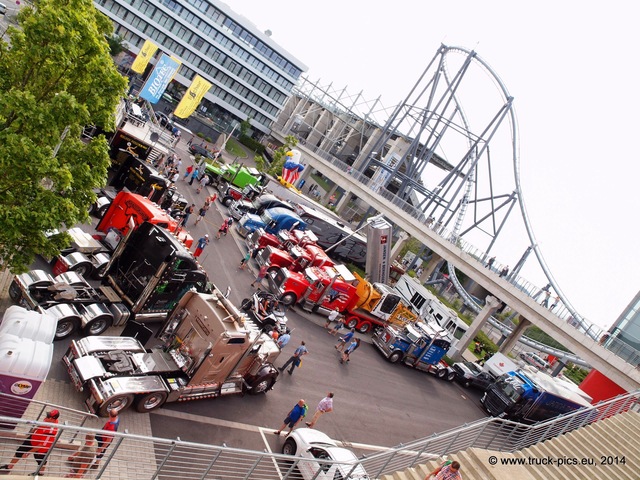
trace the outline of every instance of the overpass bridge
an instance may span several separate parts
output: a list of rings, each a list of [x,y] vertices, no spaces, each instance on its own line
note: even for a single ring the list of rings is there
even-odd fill
[[[484,266],[480,252],[473,254],[461,248],[466,244],[456,239],[452,242],[444,238],[430,226],[430,221],[425,214],[383,188],[373,180],[352,169],[346,164],[318,149],[301,142],[297,146],[309,167],[319,170],[325,177],[346,190],[356,195],[376,210],[384,215],[400,228],[428,247],[436,254],[453,265],[532,323],[563,343],[566,347],[629,392],[640,388],[640,370],[605,348],[596,340],[601,330],[583,320],[576,324],[568,322],[535,301],[530,294],[512,283],[516,279],[512,277],[504,278]],[[286,141],[283,132],[272,131],[272,136],[282,142]]]

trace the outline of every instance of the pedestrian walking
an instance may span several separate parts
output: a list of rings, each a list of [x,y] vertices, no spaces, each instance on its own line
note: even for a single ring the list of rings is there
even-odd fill
[[[100,433],[96,435],[97,447],[97,453],[95,462],[91,465],[91,469],[97,468],[107,449],[113,440],[114,436],[107,433]],[[117,432],[118,430],[120,421],[117,409],[111,408],[109,411],[109,417],[106,423],[103,425],[102,430],[108,432]]]
[[[196,248],[194,253],[194,257],[199,257],[204,249],[209,243],[209,238],[208,234],[206,234],[197,241]]]
[[[245,269],[251,257],[251,250],[248,250],[243,257],[239,266],[240,269],[243,270]]]
[[[330,334],[334,336],[341,330],[346,327],[345,321],[345,317],[341,315],[337,318],[335,325],[327,332]]]
[[[179,172],[177,171],[175,171],[170,177],[171,182],[174,184],[179,180]]]
[[[205,216],[209,208],[209,204],[210,203],[206,202],[205,203],[200,209],[199,208],[198,215],[195,221],[195,225],[197,225]]]
[[[189,185],[193,185],[194,180],[195,180],[199,178],[199,170],[196,166],[192,172],[190,178]]]
[[[557,294],[554,299],[552,306],[551,304],[550,310],[553,311],[560,302],[561,301],[559,296]]]
[[[496,259],[496,258],[497,257],[493,256],[487,261],[486,268],[492,269],[492,266]]]
[[[509,272],[509,267],[507,266],[505,266],[501,271],[499,275],[501,277],[505,277]]]
[[[291,433],[293,429],[306,415],[308,408],[304,399],[300,399],[287,415],[283,422],[283,425],[277,430],[272,433],[279,435],[285,428],[289,427],[289,432],[288,430],[287,436]]]
[[[293,354],[282,367],[278,368],[282,373],[290,364],[291,366],[289,370],[288,374],[292,376],[294,368],[301,366],[303,356],[309,353],[307,349],[304,341],[302,341],[299,347],[297,347]]]
[[[342,364],[348,363],[350,359],[350,355],[359,347],[361,342],[360,338],[354,338],[349,345],[345,350],[342,355],[340,362]]]
[[[314,427],[318,420],[323,414],[333,412],[333,402],[334,392],[328,392],[327,396],[322,399],[318,404],[315,412],[310,422],[306,422],[306,425],[310,428],[314,428]]]
[[[186,227],[189,218],[191,214],[193,214],[195,210],[195,204],[190,205],[192,206],[187,207],[184,211],[184,215],[183,217],[180,225]]]
[[[213,204],[217,198],[217,193],[215,193],[213,194],[207,198],[207,201],[211,204]]]
[[[352,328],[348,333],[341,337],[340,338],[339,342],[333,347],[338,350],[342,352],[350,341],[351,341],[355,334],[355,328]]]
[[[287,345],[290,340],[291,336],[291,330],[288,328],[286,328],[285,333],[279,336],[278,341],[277,339],[277,344],[280,349],[282,349]]]
[[[257,283],[261,284],[262,281],[265,277],[268,271],[270,264],[266,263],[260,267],[258,274],[255,280],[251,283],[251,287],[255,287],[255,283]]]
[[[324,326],[324,328],[328,330],[331,323],[339,319],[340,315],[340,312],[338,307],[335,308],[335,309],[330,312],[327,318],[327,320]]]
[[[206,186],[209,182],[209,177],[206,175],[202,175],[201,179],[199,181],[199,186],[196,191],[197,195],[198,194],[202,191],[202,189],[206,187]]]
[[[230,228],[231,223],[228,218],[223,221],[223,222],[218,230],[216,237],[216,239],[220,239],[221,235],[222,235],[226,236],[228,232],[229,226]]]
[[[78,450],[66,459],[71,466],[71,472],[64,477],[67,478],[82,478],[94,461],[97,453],[97,449],[95,435],[92,433],[87,433],[85,437],[85,444]]]
[[[188,167],[187,168],[183,177],[183,180],[187,181],[186,180],[192,173],[194,169],[194,167],[195,166],[191,165]]]
[[[58,423],[60,412],[55,409],[48,412],[44,421],[46,425],[33,427],[26,438],[16,451],[13,457],[8,464],[0,466],[0,474],[9,474],[17,462],[31,453],[33,453],[39,468],[37,471],[39,475],[43,475],[46,463],[45,458],[48,451],[52,448],[58,429],[53,425]]]
[[[460,463],[456,461],[452,461],[448,460],[431,472],[425,477],[425,480],[429,479],[433,476],[435,476],[435,480],[462,480],[462,477],[459,471],[460,467]]]

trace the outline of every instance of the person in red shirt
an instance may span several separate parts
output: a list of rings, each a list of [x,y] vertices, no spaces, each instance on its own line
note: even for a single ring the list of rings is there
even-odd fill
[[[102,433],[96,435],[97,445],[97,452],[96,459],[90,468],[94,469],[98,467],[100,459],[103,457],[106,450],[112,441],[114,437],[108,434]],[[117,432],[119,425],[118,409],[109,409],[109,420],[103,425],[102,430],[109,432]]]
[[[58,431],[57,427],[49,424],[57,424],[60,413],[55,409],[48,412],[44,421],[46,425],[33,427],[27,438],[15,453],[9,464],[0,466],[0,474],[8,474],[19,460],[25,457],[31,453],[33,453],[39,467],[38,474],[43,474],[46,465],[45,458],[47,454],[53,445]]]

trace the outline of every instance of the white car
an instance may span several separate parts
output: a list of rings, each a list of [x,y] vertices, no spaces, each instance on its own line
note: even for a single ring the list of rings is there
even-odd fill
[[[520,358],[529,364],[541,370],[545,370],[550,368],[551,366],[549,363],[533,352],[525,352],[520,354]]]
[[[352,451],[338,446],[329,436],[315,429],[300,428],[293,431],[285,441],[282,450],[283,454],[300,457],[311,460],[298,462],[297,466],[302,478],[322,480],[351,479],[367,480],[370,478]],[[322,460],[334,460],[340,462],[339,464],[323,463]],[[319,469],[323,470],[316,476]]]
[[[1,15],[5,15],[7,11],[7,6],[5,4],[1,3],[0,4],[0,13]]]

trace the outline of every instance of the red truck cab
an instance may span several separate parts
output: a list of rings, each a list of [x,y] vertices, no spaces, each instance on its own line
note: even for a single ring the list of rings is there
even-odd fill
[[[97,231],[107,234],[115,230],[118,236],[123,237],[129,230],[129,220],[132,219],[136,227],[140,225],[146,221],[155,225],[165,228],[176,235],[189,249],[193,243],[193,239],[187,231],[178,226],[178,222],[170,216],[158,205],[147,198],[140,195],[124,191],[120,191],[96,227]]]

